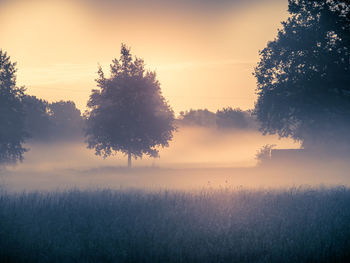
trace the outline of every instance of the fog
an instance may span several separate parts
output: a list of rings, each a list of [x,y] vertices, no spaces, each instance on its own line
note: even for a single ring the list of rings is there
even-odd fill
[[[168,148],[160,149],[160,158],[145,158],[133,160],[133,168],[129,171],[126,167],[127,162],[126,157],[121,154],[104,159],[95,155],[93,150],[87,149],[83,139],[73,142],[39,143],[28,144],[29,151],[24,155],[24,161],[18,164],[1,168],[1,185],[10,191],[55,190],[61,190],[73,188],[87,189],[106,188],[179,189],[191,190],[196,189],[224,187],[277,187],[307,185],[349,185],[349,180],[346,175],[347,167],[345,163],[333,161],[333,165],[327,161],[327,165],[320,164],[314,165],[299,162],[294,164],[266,165],[257,166],[256,153],[265,144],[276,144],[275,148],[299,148],[299,144],[287,139],[279,139],[275,136],[263,136],[258,131],[222,130],[194,127],[180,127]]]

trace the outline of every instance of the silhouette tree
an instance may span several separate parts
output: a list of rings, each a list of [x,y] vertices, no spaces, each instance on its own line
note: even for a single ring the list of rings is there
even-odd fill
[[[253,116],[251,110],[245,111],[238,108],[234,109],[229,107],[217,111],[216,113],[210,111],[206,109],[191,110],[187,111],[181,111],[179,117],[176,121],[178,125],[183,126],[198,126],[211,128],[215,127],[221,129],[248,129],[257,130],[258,127],[255,116]]]
[[[57,140],[64,139],[75,139],[83,135],[84,120],[79,109],[77,109],[75,103],[71,101],[64,101],[60,100],[62,101],[55,102],[48,104],[48,111],[51,124],[51,129],[50,133],[52,137]]]
[[[248,113],[243,111],[239,108],[233,109],[230,107],[226,108],[221,109],[223,110],[218,110],[216,113],[217,118],[216,121],[218,128],[228,129],[232,128],[241,129],[247,129],[249,124],[248,121],[249,116]]]
[[[350,125],[350,3],[346,0],[332,0],[328,1],[308,0],[289,0],[289,8],[290,18],[282,23],[283,27],[274,40],[268,43],[266,48],[260,51],[261,60],[255,69],[258,99],[255,106],[255,114],[262,125],[261,129],[264,133],[277,134],[282,137],[291,137],[302,142],[304,148],[311,148],[316,145],[335,148],[335,144],[349,147],[350,137],[349,129]]]
[[[61,101],[49,103],[46,101],[30,95],[24,95],[22,100],[25,114],[25,129],[31,140],[38,141],[46,141],[69,140],[76,139],[83,136],[84,120],[79,109],[77,109],[74,102],[70,101]]]
[[[160,84],[156,78],[156,72],[145,71],[144,61],[136,57],[133,59],[129,49],[122,43],[120,60],[114,59],[110,66],[111,74],[110,78],[106,78],[100,66],[98,73],[97,85],[100,89],[94,89],[87,104],[88,110],[86,113],[87,120],[86,137],[87,135],[88,148],[94,148],[97,155],[102,155],[106,157],[118,151],[128,155],[128,166],[131,167],[131,158],[141,157],[145,154],[154,157],[158,157],[158,150],[154,147],[159,146],[165,147],[172,138],[172,134],[175,129],[173,124],[174,120],[174,113],[161,94]]]
[[[180,116],[178,122],[181,125],[189,126],[194,125],[194,126],[211,127],[215,127],[216,123],[216,114],[206,109],[201,109],[195,110],[191,109],[188,111],[184,112],[180,112]]]
[[[24,125],[25,115],[22,103],[22,99],[24,92],[24,87],[16,87],[16,69],[15,67],[16,63],[11,63],[10,58],[5,51],[0,50],[0,126],[0,163],[17,162],[15,161],[23,159],[23,153],[27,150],[22,146],[27,136],[25,129],[25,123]]]
[[[25,114],[25,129],[29,136],[31,140],[46,140],[50,139],[50,135],[51,127],[50,117],[48,113],[48,102],[44,100],[38,99],[37,97],[28,95],[23,95],[23,103]]]

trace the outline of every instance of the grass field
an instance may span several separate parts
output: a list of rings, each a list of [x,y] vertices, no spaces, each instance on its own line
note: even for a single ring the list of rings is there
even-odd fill
[[[247,190],[240,188],[209,189],[195,192],[166,191],[150,192],[135,190],[71,190],[63,192],[31,193],[14,194],[3,191],[0,195],[0,262],[350,262],[350,189],[343,187],[331,188],[292,188],[285,190]]]

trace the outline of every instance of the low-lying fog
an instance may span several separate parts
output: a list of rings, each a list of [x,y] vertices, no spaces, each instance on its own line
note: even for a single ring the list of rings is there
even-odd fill
[[[87,149],[83,140],[74,142],[42,143],[33,143],[26,146],[31,150],[25,154],[23,163],[1,168],[1,178],[0,184],[9,190],[20,191],[65,189],[74,187],[81,188],[126,188],[130,187],[150,189],[190,189],[212,187],[234,187],[238,186],[251,187],[278,187],[304,184],[313,185],[328,185],[349,184],[345,168],[336,170],[325,164],[317,168],[309,166],[302,170],[297,167],[256,167],[255,155],[262,146],[268,144],[275,144],[277,148],[298,148],[299,145],[288,139],[279,139],[275,136],[264,136],[254,131],[225,131],[206,128],[182,127],[175,134],[174,138],[169,147],[160,150],[160,158],[146,158],[133,160],[133,167],[131,171],[125,168],[127,162],[126,157],[120,154],[105,159],[94,155],[94,151]]]

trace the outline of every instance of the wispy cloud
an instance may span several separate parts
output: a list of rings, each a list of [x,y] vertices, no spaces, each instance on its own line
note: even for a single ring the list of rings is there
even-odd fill
[[[65,84],[79,82],[86,82],[93,81],[97,76],[98,63],[80,64],[61,64],[54,64],[43,67],[21,68],[18,74],[18,80],[21,85],[32,86],[45,86],[61,84]],[[159,65],[147,64],[146,67],[152,70],[156,70],[157,72],[187,70],[198,70],[208,68],[221,68],[236,65],[241,66],[243,71],[247,68],[256,63],[256,61],[225,60],[220,60],[218,61],[186,61],[177,63],[161,64]],[[109,63],[101,63],[104,70],[109,71]]]
[[[21,68],[18,74],[18,78],[19,82],[23,85],[30,86],[53,85],[63,83],[71,83],[85,81],[91,79],[92,81],[96,77],[97,67],[97,63],[95,64],[56,64],[48,65],[44,67]]]
[[[235,65],[241,65],[243,66],[248,65],[248,66],[256,63],[256,61],[230,60],[219,60],[217,61],[189,61],[177,63],[165,64],[157,66],[155,66],[156,69],[160,71],[182,70],[192,69],[211,68],[218,68],[230,66]]]
[[[158,9],[175,9],[188,11],[193,12],[198,12],[205,11],[214,12],[220,10],[224,10],[230,8],[238,8],[254,4],[264,2],[268,2],[279,1],[281,0],[175,0],[131,0],[127,1],[121,0],[78,0],[85,3],[94,4],[96,8],[124,8],[143,9],[147,8]]]

